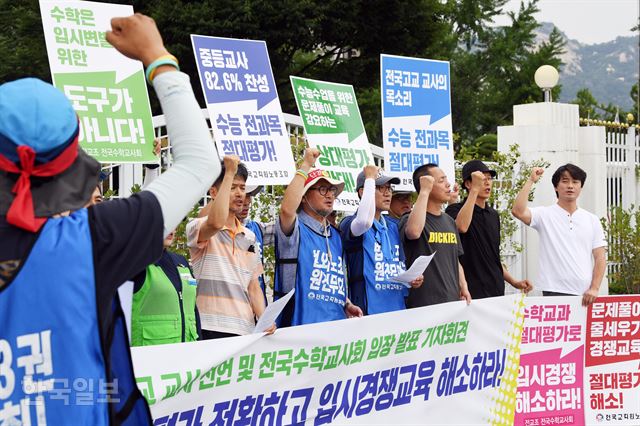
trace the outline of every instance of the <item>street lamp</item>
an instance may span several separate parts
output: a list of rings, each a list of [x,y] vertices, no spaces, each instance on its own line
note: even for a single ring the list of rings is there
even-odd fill
[[[558,71],[552,66],[548,65],[543,65],[537,69],[534,76],[535,82],[544,92],[544,102],[552,102],[551,90],[558,83],[559,77]]]

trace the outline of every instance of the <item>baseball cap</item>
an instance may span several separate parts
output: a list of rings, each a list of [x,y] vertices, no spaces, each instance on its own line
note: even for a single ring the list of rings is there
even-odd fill
[[[397,177],[388,176],[384,174],[384,171],[380,169],[378,175],[378,176],[375,180],[375,185],[380,186],[384,185],[388,183],[395,184],[399,184],[401,180]],[[365,175],[363,170],[357,175],[356,186],[356,191],[363,187],[365,182]]]
[[[479,160],[471,160],[466,163],[463,167],[462,172],[462,178],[463,182],[471,178],[471,174],[476,171],[479,171],[484,173],[487,172],[491,174],[492,178],[497,178],[497,172],[488,168],[485,163]]]
[[[307,192],[310,187],[321,180],[325,180],[327,182],[331,185],[335,186],[339,189],[336,194],[336,197],[343,191],[344,187],[344,182],[339,181],[330,177],[329,173],[327,171],[320,169],[312,169],[308,174],[308,176],[305,182],[303,194]]]

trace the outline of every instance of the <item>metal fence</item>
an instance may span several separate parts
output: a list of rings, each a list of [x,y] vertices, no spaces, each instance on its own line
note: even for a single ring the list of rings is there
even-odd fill
[[[640,167],[640,129],[633,126],[627,127],[616,124],[606,126],[606,139],[605,143],[606,149],[607,203],[608,221],[611,226],[615,226],[614,217],[609,213],[618,206],[628,210],[631,206],[638,206],[640,199],[640,192],[638,188],[638,171]],[[609,250],[628,250],[620,244],[615,244],[615,235],[609,235]],[[608,274],[614,274],[620,270],[620,264],[609,260],[608,265]]]

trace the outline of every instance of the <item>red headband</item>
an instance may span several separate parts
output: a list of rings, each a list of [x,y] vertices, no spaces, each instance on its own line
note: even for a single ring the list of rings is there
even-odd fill
[[[31,147],[24,145],[18,146],[16,150],[19,158],[20,168],[0,153],[0,169],[12,173],[21,174],[11,191],[16,195],[7,213],[7,222],[13,225],[32,232],[38,231],[47,218],[35,218],[31,187],[31,176],[50,177],[61,173],[70,167],[78,156],[78,136],[71,142],[56,158],[45,164],[34,166],[36,153]]]

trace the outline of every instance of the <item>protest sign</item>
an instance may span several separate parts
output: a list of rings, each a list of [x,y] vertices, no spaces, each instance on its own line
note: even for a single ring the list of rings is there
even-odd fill
[[[560,297],[526,298],[524,327],[522,333],[520,363],[518,378],[518,394],[516,402],[515,425],[536,426],[561,424],[572,425],[584,425],[584,413],[585,407],[583,383],[584,371],[583,355],[584,351],[586,315],[587,309],[581,305],[582,297]]]
[[[353,86],[314,80],[291,76],[291,84],[306,134],[309,146],[317,148],[322,154],[315,165],[328,171],[331,177],[345,183],[344,190],[335,203],[335,210],[356,211],[359,201],[355,187],[357,175],[367,164],[373,164],[373,158],[354,92]]]
[[[426,424],[513,424],[518,364],[518,347],[524,312],[523,295],[476,300],[469,307],[462,301],[359,318],[280,329],[272,336],[253,335],[191,343],[132,348],[137,384],[149,402],[156,425],[179,424],[256,424],[265,425],[288,424],[398,424],[419,422]]]
[[[40,6],[48,56],[54,85],[68,97],[78,115],[80,123],[79,143],[82,148],[99,161],[109,163],[146,162],[158,162],[153,150],[154,131],[142,63],[123,56],[106,41],[104,33],[111,28],[110,21],[113,17],[128,16],[134,14],[132,6],[82,1],[40,1]]]
[[[211,122],[212,129],[220,157],[227,155],[237,155],[247,166],[249,172],[248,185],[288,185],[295,174],[295,166],[291,150],[289,137],[279,101],[265,41],[245,40],[191,35],[197,67]]]
[[[633,425],[640,425],[640,295],[635,295],[599,297],[589,308],[587,323],[585,384],[586,424]]]
[[[449,62],[388,55],[382,54],[381,59],[381,95],[383,140],[385,168],[389,175],[399,177],[402,183],[395,186],[396,190],[413,191],[412,172],[421,165],[431,163],[437,164],[445,173],[452,186],[455,180],[454,154],[451,111]]]

